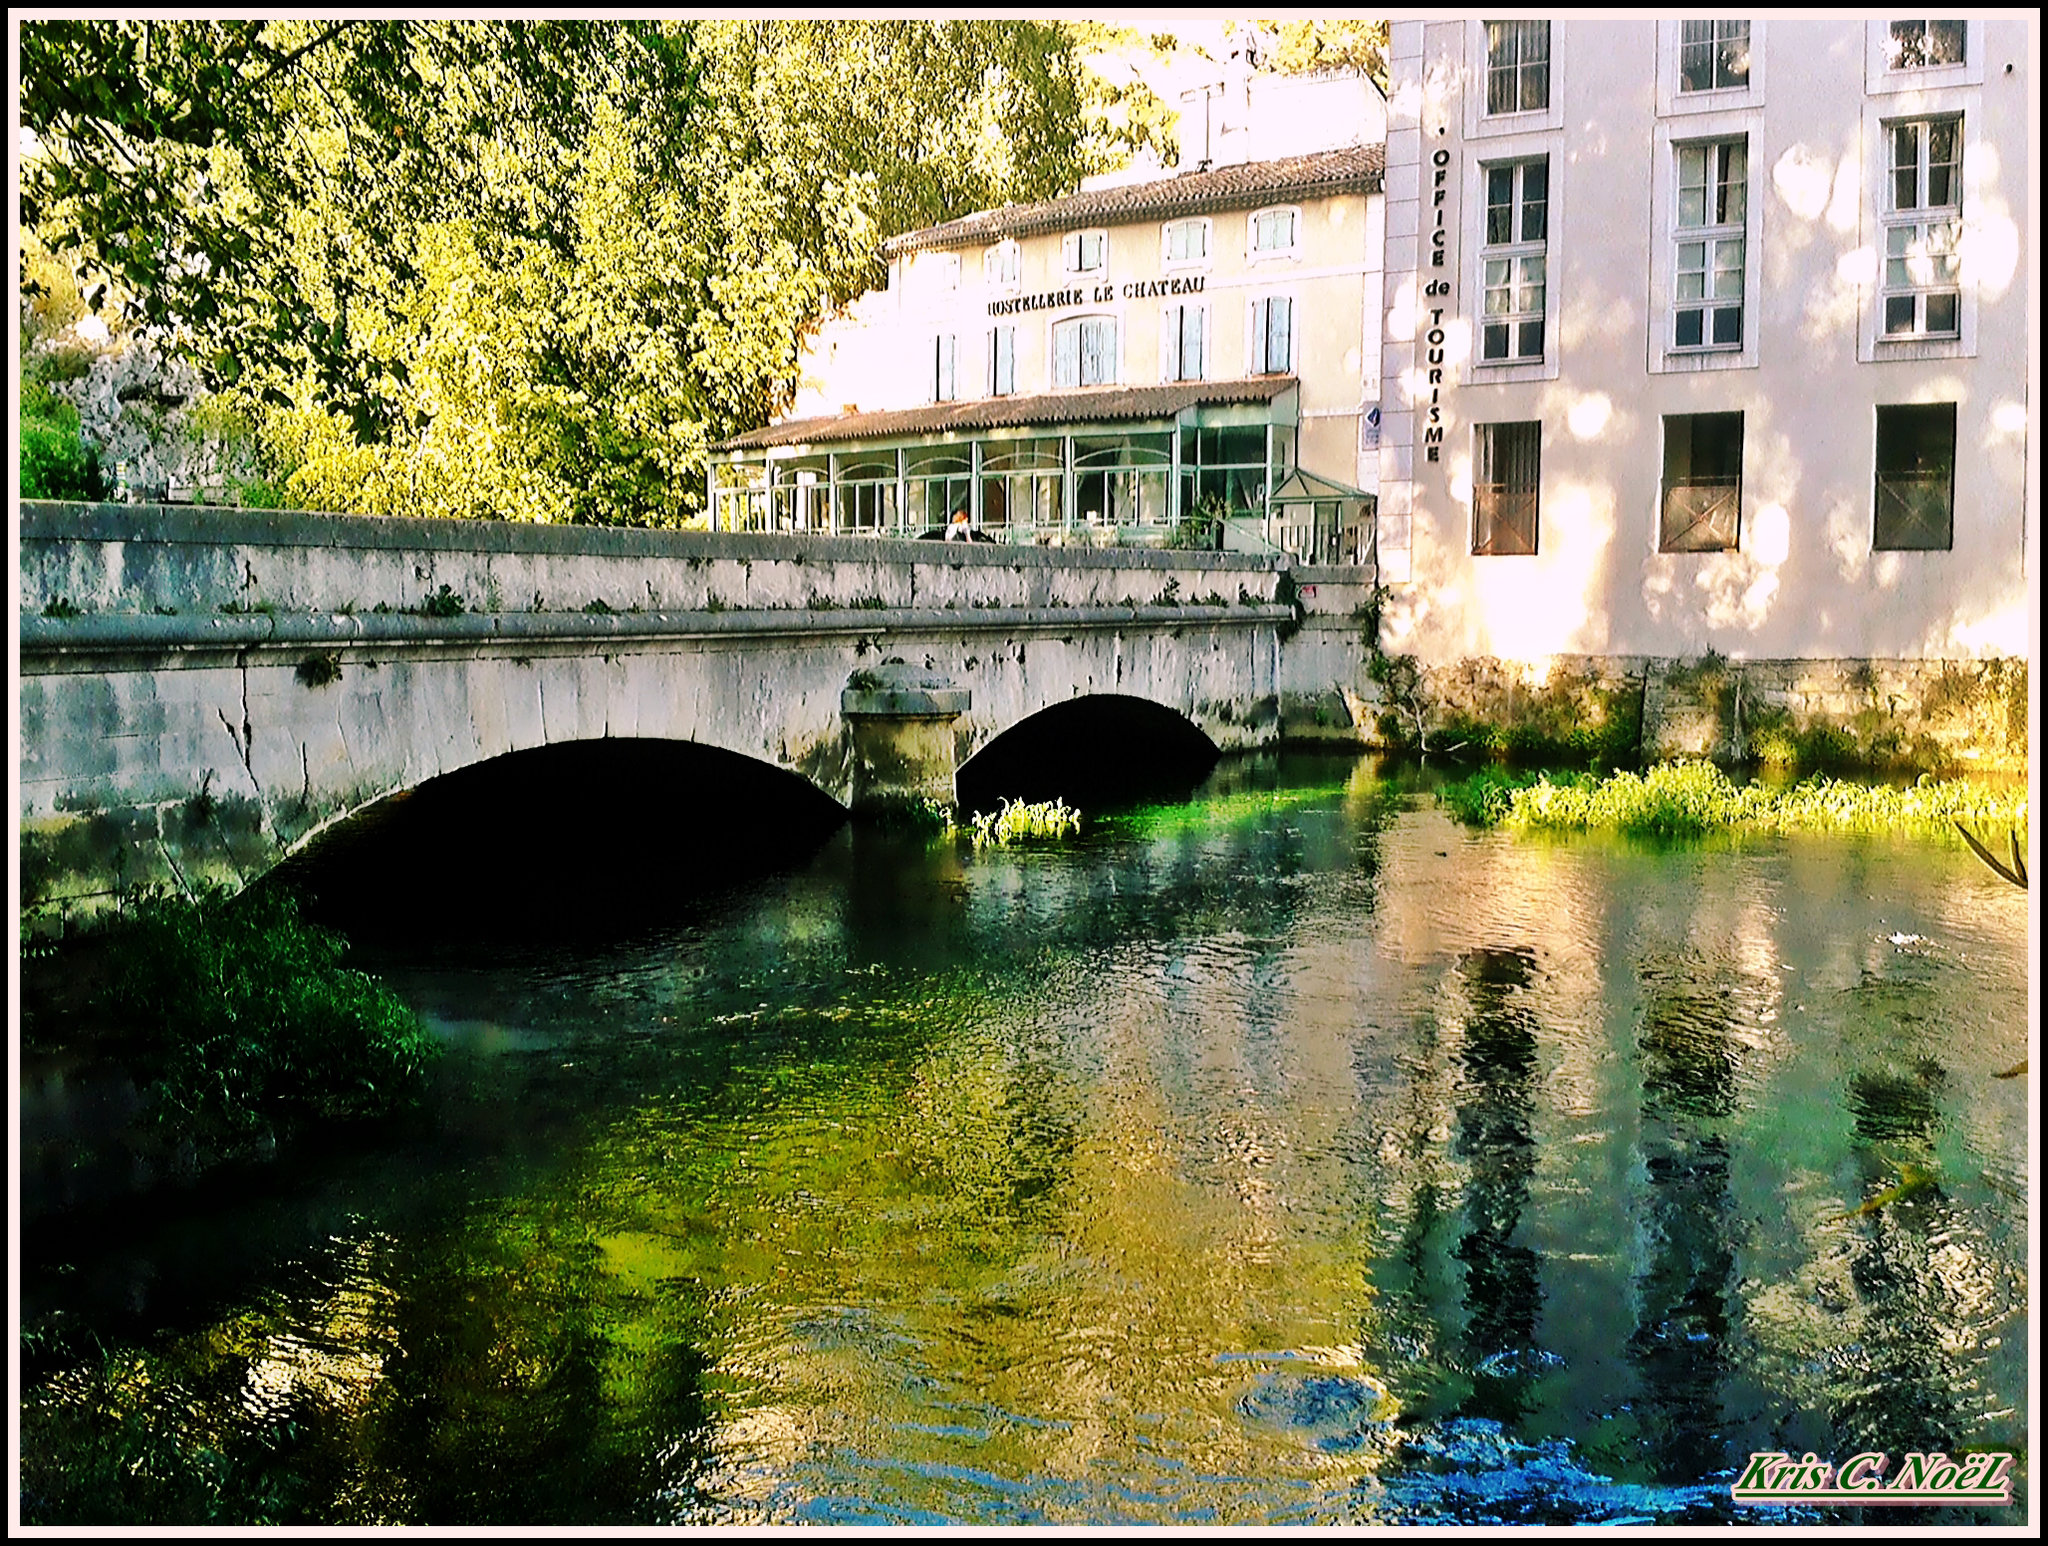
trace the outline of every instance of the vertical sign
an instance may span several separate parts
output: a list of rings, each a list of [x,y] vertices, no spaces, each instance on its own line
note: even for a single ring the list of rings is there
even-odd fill
[[[1444,435],[1441,400],[1446,333],[1443,324],[1445,305],[1452,288],[1449,278],[1433,275],[1424,285],[1428,323],[1426,334],[1429,405],[1424,434],[1426,460],[1440,462]],[[1433,213],[1430,268],[1439,270],[1448,268],[1447,187],[1453,153],[1441,146],[1433,153],[1430,207]]]

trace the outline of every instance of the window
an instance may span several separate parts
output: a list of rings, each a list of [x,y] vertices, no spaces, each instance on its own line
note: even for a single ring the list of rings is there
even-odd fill
[[[1291,207],[1257,212],[1251,219],[1251,249],[1254,255],[1270,255],[1292,253],[1296,248],[1300,213]]]
[[[1475,556],[1530,555],[1536,553],[1540,474],[1540,421],[1476,425],[1478,474],[1474,487],[1474,519],[1472,551]]]
[[[989,336],[989,396],[1009,395],[1015,393],[1015,326],[1005,326],[992,329]]]
[[[932,397],[935,402],[953,401],[956,396],[956,335],[940,334],[934,340],[932,387]]]
[[[918,256],[915,272],[921,290],[929,294],[958,289],[960,270],[959,253],[936,253],[926,252]]]
[[[1674,273],[1674,346],[1678,348],[1741,348],[1743,337],[1746,194],[1746,141],[1732,141],[1678,146],[1676,266]]]
[[[1284,374],[1292,369],[1292,300],[1277,296],[1256,300],[1252,306],[1248,374]]]
[[[1066,271],[1070,273],[1091,273],[1103,271],[1106,264],[1106,232],[1098,231],[1070,233],[1063,238],[1063,249]]]
[[[1659,549],[1660,553],[1733,551],[1738,546],[1744,418],[1740,412],[1664,416],[1664,450]]]
[[[1749,85],[1750,57],[1750,25],[1749,21],[1687,20],[1681,23],[1679,91],[1689,93],[1741,88]]]
[[[1954,403],[1877,407],[1876,475],[1873,547],[1879,550],[1949,550],[1952,546],[1952,520],[1956,438],[1956,408]]]
[[[1054,385],[1061,388],[1084,387],[1115,383],[1117,376],[1117,326],[1114,317],[1081,317],[1056,324],[1053,329]]]
[[[1895,122],[1886,126],[1889,149],[1889,207],[1884,218],[1883,333],[1885,337],[1957,335],[1960,324],[1960,273],[1959,269],[1961,120],[1951,118]]]
[[[1550,98],[1550,30],[1548,21],[1495,20],[1486,22],[1487,56],[1486,114],[1491,115],[1547,110]]]
[[[1920,20],[1891,21],[1887,43],[1887,67],[1894,70],[1921,69],[1960,65],[1966,62],[1966,23],[1962,20]]]
[[[1484,297],[1480,357],[1482,362],[1541,359],[1544,349],[1548,191],[1548,160],[1543,158],[1485,168],[1486,220],[1482,267]]]
[[[1205,309],[1197,304],[1166,308],[1162,319],[1163,363],[1162,378],[1168,381],[1201,380],[1204,376],[1205,348]]]
[[[1007,241],[989,249],[985,256],[985,282],[993,287],[1010,287],[1018,285],[1021,279],[1021,250],[1017,243]]]
[[[1210,221],[1206,219],[1190,219],[1168,224],[1164,227],[1163,246],[1163,260],[1168,265],[1190,264],[1206,260],[1209,254]]]

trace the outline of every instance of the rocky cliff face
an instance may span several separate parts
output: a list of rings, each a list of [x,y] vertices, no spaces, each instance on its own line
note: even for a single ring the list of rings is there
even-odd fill
[[[254,443],[211,404],[196,370],[187,363],[170,357],[154,342],[129,335],[99,336],[105,329],[69,328],[33,348],[67,358],[50,379],[51,390],[78,408],[82,438],[97,448],[103,468],[120,497],[233,504],[234,480],[253,476]]]

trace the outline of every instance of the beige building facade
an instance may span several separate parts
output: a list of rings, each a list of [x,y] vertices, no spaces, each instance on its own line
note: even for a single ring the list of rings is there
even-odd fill
[[[1378,475],[1376,362],[1381,358],[1382,146],[1374,139],[1260,161],[1197,164],[1178,175],[1087,189],[1069,198],[991,210],[889,242],[889,282],[822,326],[806,351],[791,419],[715,447],[711,494],[718,528],[956,533],[1039,543],[1164,541],[1194,516],[1230,547],[1282,549],[1318,562],[1370,560],[1372,487]],[[1342,111],[1326,120],[1356,140],[1379,132],[1378,92],[1355,77],[1317,83]],[[1213,137],[1251,149],[1261,137],[1217,126]]]

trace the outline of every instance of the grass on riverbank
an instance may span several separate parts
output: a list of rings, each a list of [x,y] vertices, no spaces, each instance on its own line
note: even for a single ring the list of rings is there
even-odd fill
[[[1950,833],[1956,820],[2024,831],[2029,817],[2025,789],[1995,787],[1962,779],[1939,781],[1926,777],[1909,787],[1861,784],[1817,776],[1783,788],[1736,783],[1711,763],[1675,762],[1657,765],[1643,773],[1619,772],[1609,776],[1529,774],[1484,769],[1439,791],[1439,798],[1458,820],[1474,825],[1500,825],[1519,830],[1577,831],[1603,829],[1652,838],[1692,837],[1725,831],[1772,833],[1912,831]]]
[[[415,1015],[377,979],[346,966],[347,941],[302,919],[289,894],[257,891],[234,897],[209,892],[196,900],[160,893],[141,894],[96,931],[112,964],[107,979],[88,999],[91,1015],[115,1028],[120,1048],[151,1074],[158,1124],[215,1158],[255,1152],[307,1126],[382,1115],[412,1102],[438,1046]]]

